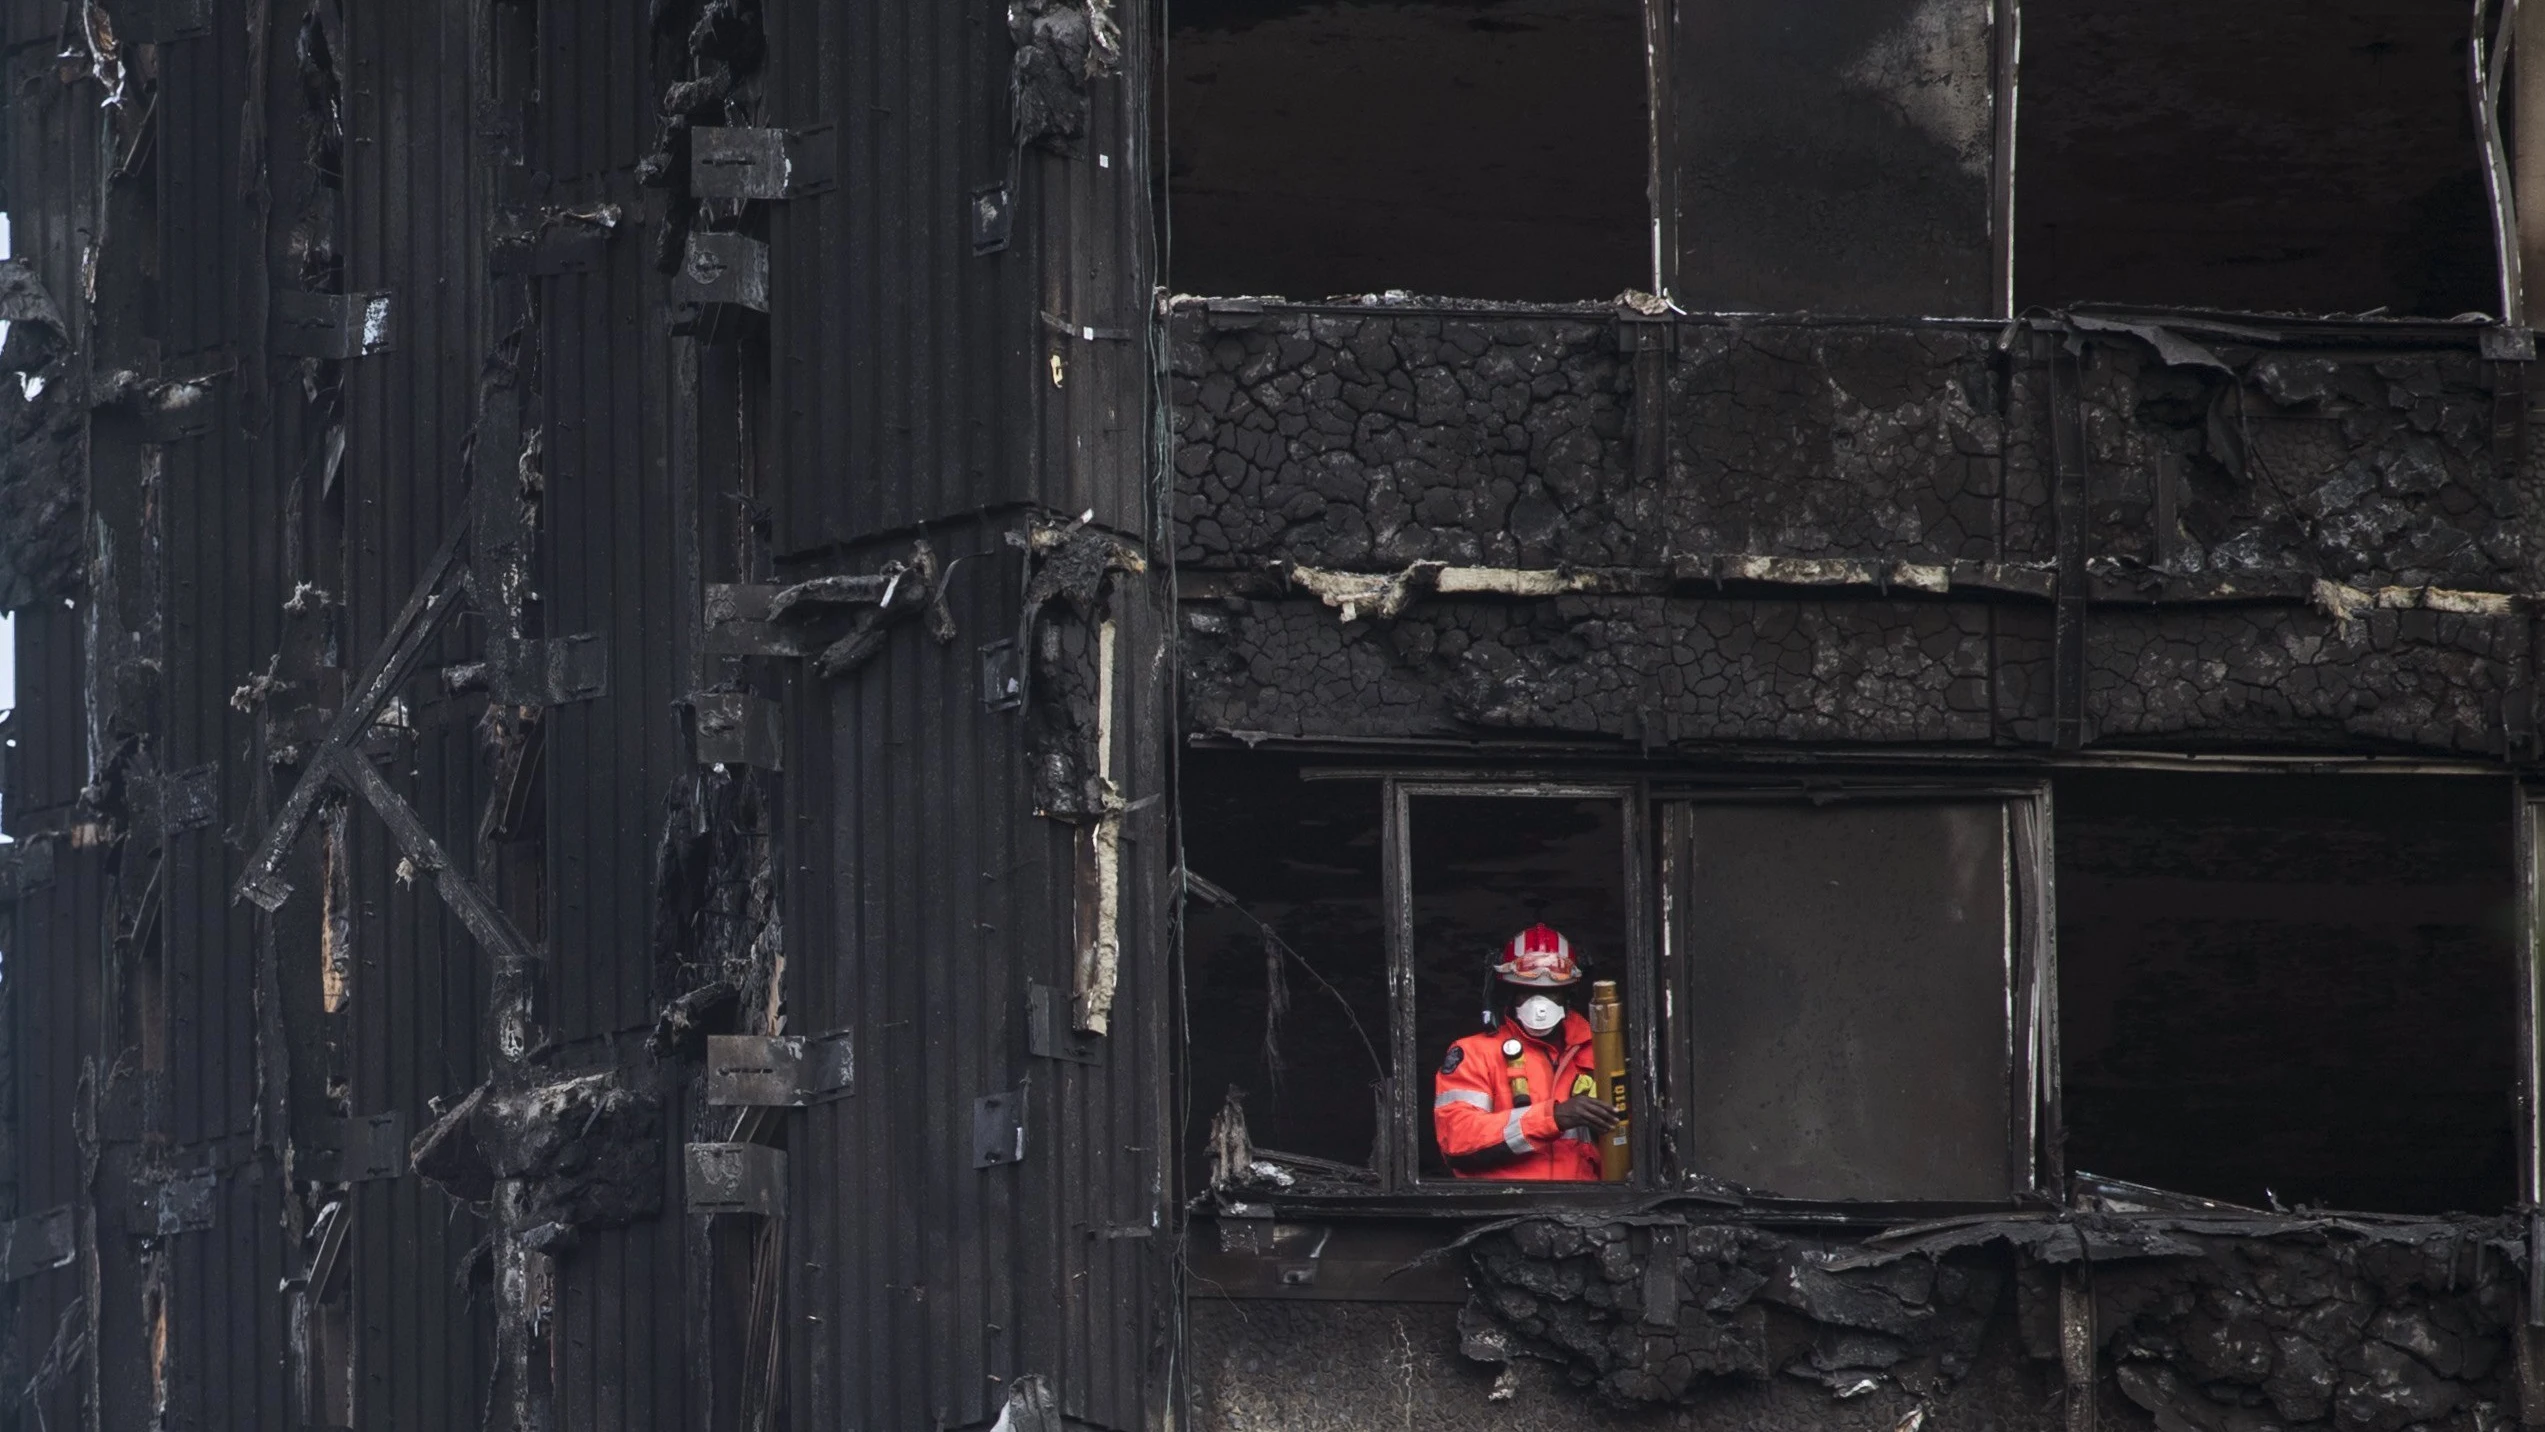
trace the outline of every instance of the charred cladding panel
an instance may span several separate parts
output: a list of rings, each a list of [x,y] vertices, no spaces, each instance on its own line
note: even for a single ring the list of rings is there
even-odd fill
[[[1671,295],[1687,309],[1984,317],[2002,311],[1992,287],[1996,44],[1990,0],[1857,0],[1805,8],[1764,0],[1703,0],[1678,7],[1674,82],[1678,272]]]

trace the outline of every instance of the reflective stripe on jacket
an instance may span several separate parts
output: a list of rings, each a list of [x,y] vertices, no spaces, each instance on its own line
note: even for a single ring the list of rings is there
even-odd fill
[[[1498,1029],[1457,1039],[1435,1078],[1434,1122],[1437,1141],[1453,1173],[1460,1177],[1508,1181],[1597,1181],[1602,1173],[1598,1147],[1586,1131],[1557,1129],[1553,1108],[1592,1077],[1591,1034],[1586,1017],[1569,1011],[1559,1031],[1562,1048],[1531,1035],[1507,1017]],[[1513,1074],[1525,1078],[1531,1101],[1525,1106],[1514,1106]],[[1506,1040],[1518,1039],[1522,1051],[1516,1063],[1501,1053]]]

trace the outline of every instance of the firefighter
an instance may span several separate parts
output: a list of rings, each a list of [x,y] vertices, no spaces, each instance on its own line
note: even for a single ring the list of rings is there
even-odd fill
[[[1617,1125],[1618,1114],[1596,1094],[1590,1024],[1582,1013],[1567,1008],[1562,996],[1582,978],[1565,937],[1541,922],[1512,937],[1495,966],[1498,1023],[1488,1032],[1466,1036],[1451,1044],[1435,1080],[1434,1118],[1437,1141],[1453,1172],[1461,1177],[1513,1181],[1597,1181],[1603,1174],[1597,1138]]]

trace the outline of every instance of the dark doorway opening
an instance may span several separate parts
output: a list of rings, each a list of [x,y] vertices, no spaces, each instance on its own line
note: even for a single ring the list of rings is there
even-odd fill
[[[2502,782],[2470,778],[2238,776],[2115,773],[2064,777],[2055,784],[2058,946],[2067,1167],[2249,1206],[2280,1204],[2412,1213],[2498,1210],[2515,1200],[2513,1102],[2516,1087],[2515,880],[2511,794]]]
[[[1382,793],[1377,781],[1304,781],[1295,762],[1236,753],[1194,752],[1185,757],[1180,781],[1186,868],[1229,900],[1189,894],[1185,904],[1188,1148],[1200,1151],[1231,1087],[1240,1090],[1250,1138],[1262,1148],[1369,1169],[1378,1132],[1378,1102],[1389,1044],[1387,949],[1382,893]]]
[[[1177,0],[1169,6],[1166,118],[1171,239],[1168,280],[1179,292],[1317,297],[1389,291],[1517,301],[1596,301],[1651,284],[1646,76],[1639,0],[1435,0],[1431,3],[1275,0]]]
[[[2487,203],[2468,87],[2469,18],[2465,9],[2410,0],[2265,0],[2226,6],[2198,0],[2028,0],[2024,7],[2016,173],[2015,272],[2018,305],[2054,307],[2089,302],[2445,317],[2498,306]]]

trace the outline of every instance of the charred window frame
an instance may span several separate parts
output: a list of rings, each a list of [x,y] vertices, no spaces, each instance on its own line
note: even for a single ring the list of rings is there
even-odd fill
[[[1642,782],[1389,778],[1383,778],[1382,858],[1390,999],[1391,1077],[1384,1135],[1383,1184],[1391,1190],[1454,1195],[1524,1191],[1539,1197],[1578,1197],[1661,1186],[1650,1174],[1660,1147],[1647,1118],[1630,1121],[1634,1165],[1624,1180],[1614,1183],[1550,1183],[1455,1177],[1424,1167],[1425,1123],[1431,1116],[1429,1073],[1438,1066],[1438,1051],[1424,1049],[1416,979],[1416,902],[1413,821],[1417,801],[1477,799],[1613,802],[1618,807],[1622,943],[1617,959],[1626,1011],[1629,1112],[1655,1106],[1658,1030],[1648,826],[1649,793]]]
[[[2545,939],[2545,782],[2520,781],[2513,792],[2517,901],[2517,972],[2518,1086],[2515,1126],[2519,1198],[2529,1218],[2532,1246],[2545,1246],[2545,1108],[2545,1036],[2540,1035],[2540,1020],[2545,1020],[2545,953],[2539,950]],[[2545,1272],[2530,1271],[2526,1320],[2531,1327],[2545,1327]]]
[[[1668,992],[1662,1039],[1669,1063],[1662,1101],[1647,1100],[1670,1133],[1673,1177],[1681,1187],[1701,1190],[1762,1166],[1820,1163],[1797,1188],[1752,1188],[1750,1202],[1803,1205],[1830,1203],[1927,1211],[2007,1205],[2060,1186],[2055,928],[2050,794],[2047,785],[1858,784],[1845,789],[1739,786],[1663,788],[1657,791],[1661,951],[1657,980]],[[1915,1187],[1918,1171],[1883,1167],[1883,1151],[1812,1150],[1800,1135],[1791,1146],[1730,1157],[1707,1146],[1723,1142],[1728,1120],[1703,1074],[1706,1014],[1698,1002],[1724,991],[1704,970],[1707,911],[1696,862],[1708,825],[1742,810],[1771,816],[1762,826],[1856,813],[1931,811],[1949,807],[1994,809],[2001,893],[1999,1026],[1993,1051],[2003,1091],[2003,1183],[1990,1188]],[[1937,1056],[1962,1061],[1962,1076],[1989,1057],[1962,1040]],[[1845,977],[1851,950],[1832,941],[1821,974]],[[1793,1084],[1806,1084],[1810,1071],[1796,1069]],[[1986,1117],[1965,1132],[1981,1138]],[[1935,969],[1920,980],[1941,979],[1950,972]]]

